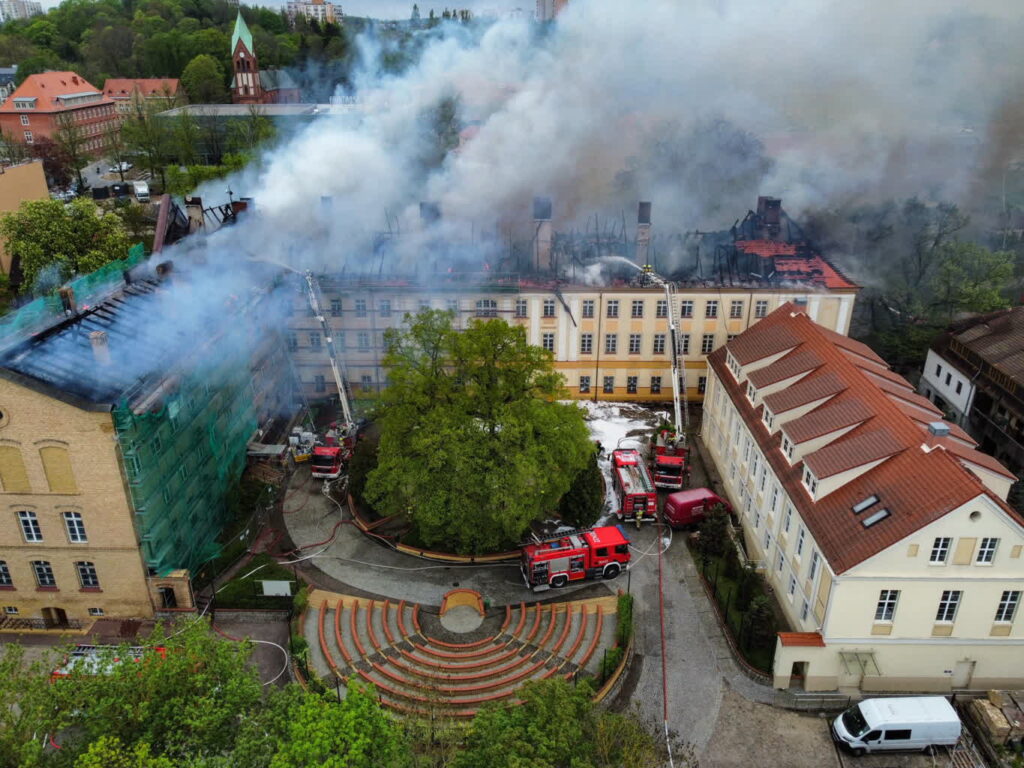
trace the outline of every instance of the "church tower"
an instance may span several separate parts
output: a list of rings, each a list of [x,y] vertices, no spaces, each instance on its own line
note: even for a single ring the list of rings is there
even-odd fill
[[[253,37],[239,10],[236,20],[231,42],[233,77],[231,85],[232,102],[239,104],[258,104],[264,102],[257,56],[253,49]]]

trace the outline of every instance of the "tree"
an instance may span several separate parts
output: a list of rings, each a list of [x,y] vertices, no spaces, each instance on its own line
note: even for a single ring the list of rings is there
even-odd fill
[[[556,402],[564,394],[561,376],[553,370],[551,353],[528,344],[524,329],[498,320],[476,320],[462,333],[452,328],[453,313],[423,310],[404,332],[391,329],[384,334],[388,350],[382,363],[390,369],[390,385],[382,394],[378,466],[369,475],[365,495],[381,513],[404,513],[423,543],[465,553],[489,551],[518,542],[531,521],[554,509],[575,475],[594,454],[579,407]]]
[[[16,643],[7,643],[0,646],[0,707],[0,768],[20,768],[40,765],[46,748],[44,734],[55,732],[60,722],[60,715],[52,699],[48,677],[54,663],[54,655],[47,655],[31,664],[25,660],[23,647]]]
[[[775,635],[775,620],[769,597],[762,595],[758,595],[751,600],[745,617],[751,645],[758,647],[767,645]]]
[[[251,104],[245,117],[229,122],[227,134],[228,148],[230,152],[251,155],[276,136],[276,130],[272,121],[266,117],[264,110],[258,104]]]
[[[945,316],[946,322],[952,322],[956,315],[963,312],[984,313],[1007,307],[1009,303],[1003,293],[1010,283],[1014,273],[1014,255],[1006,251],[993,252],[975,243],[956,241],[939,247],[938,264],[933,282],[936,310]]]
[[[71,186],[74,176],[74,171],[72,163],[63,150],[57,144],[47,137],[39,137],[31,146],[31,156],[42,160],[44,172],[51,187],[63,189]]]
[[[173,132],[173,138],[176,149],[176,158],[179,165],[193,165],[198,163],[199,157],[197,148],[201,139],[201,133],[199,123],[189,111],[184,110],[177,115],[174,121]]]
[[[130,157],[120,121],[111,121],[105,126],[103,135],[105,148],[108,156],[113,162],[119,174],[121,183],[124,183],[124,167]]]
[[[4,131],[0,137],[0,159],[9,164],[17,164],[23,162],[31,156],[29,148],[24,142],[17,140],[10,131]]]
[[[122,126],[125,144],[129,152],[140,160],[153,177],[160,176],[162,186],[166,184],[166,164],[172,148],[172,136],[170,124],[165,118],[158,117],[159,107],[151,104],[141,106]]]
[[[227,98],[227,92],[224,83],[224,72],[219,63],[213,56],[206,54],[201,54],[194,57],[187,65],[181,75],[181,83],[192,103],[223,103]]]
[[[74,764],[74,768],[176,768],[168,758],[151,756],[149,745],[143,742],[136,743],[133,747],[127,747],[116,737],[101,736],[98,740],[90,744],[86,752],[78,757]]]
[[[729,531],[730,522],[728,514],[721,504],[716,504],[709,512],[698,528],[699,533],[698,542],[698,547],[702,554],[716,557],[724,555],[727,547],[731,546],[731,537]]]
[[[583,468],[576,474],[568,491],[561,499],[558,510],[559,516],[564,523],[579,528],[591,526],[600,517],[605,505],[605,481],[600,469],[595,451]]]
[[[65,112],[59,114],[56,121],[57,127],[54,136],[54,142],[68,161],[76,176],[79,191],[84,190],[86,186],[82,177],[81,170],[90,157],[86,149],[87,143],[87,138],[81,126],[76,123],[73,115]]]
[[[5,215],[0,221],[0,234],[6,241],[9,254],[19,261],[25,285],[32,287],[41,273],[51,267],[56,268],[61,281],[90,272],[113,260],[126,258],[129,240],[121,219],[113,214],[102,214],[91,200],[78,198],[68,205],[56,200],[24,201],[17,211]]]

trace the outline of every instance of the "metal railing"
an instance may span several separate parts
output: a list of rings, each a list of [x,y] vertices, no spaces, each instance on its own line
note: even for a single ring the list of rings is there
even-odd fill
[[[39,618],[22,618],[6,616],[0,618],[0,631],[15,631],[60,629],[77,630],[83,628],[83,623],[76,619],[67,619],[62,622]]]

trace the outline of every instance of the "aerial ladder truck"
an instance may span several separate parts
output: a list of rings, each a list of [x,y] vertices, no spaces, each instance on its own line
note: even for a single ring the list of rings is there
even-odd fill
[[[672,373],[673,417],[673,430],[662,429],[656,437],[655,450],[652,459],[652,472],[655,486],[675,490],[683,488],[689,476],[688,446],[686,440],[686,431],[689,426],[685,372],[685,362],[682,358],[679,311],[674,284],[656,274],[651,265],[643,265],[640,283],[661,286],[664,290],[669,327]]]

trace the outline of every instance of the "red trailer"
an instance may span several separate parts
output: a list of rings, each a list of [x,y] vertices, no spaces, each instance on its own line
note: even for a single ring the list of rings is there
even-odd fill
[[[606,526],[587,530],[573,530],[542,539],[523,547],[521,559],[521,571],[527,586],[535,591],[539,591],[566,586],[569,582],[598,578],[613,579],[627,567],[630,559],[629,540],[620,526]]]
[[[688,449],[685,444],[685,440],[681,438],[672,430],[665,429],[658,434],[654,446],[654,454],[652,458],[652,471],[655,487],[677,490],[684,488],[689,483],[689,472]]]
[[[655,486],[648,469],[638,451],[634,449],[619,449],[612,452],[612,471],[615,491],[619,507],[616,513],[619,520],[636,522],[638,526],[641,522],[652,522],[656,521],[657,505],[657,496]]]

